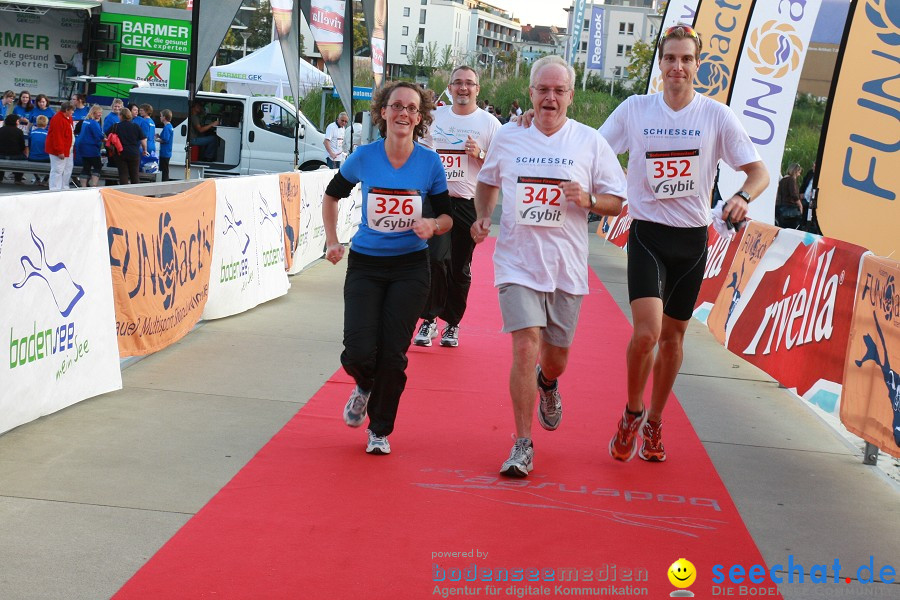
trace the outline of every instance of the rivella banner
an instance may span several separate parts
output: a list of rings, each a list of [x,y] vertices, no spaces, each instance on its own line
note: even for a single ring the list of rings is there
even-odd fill
[[[900,374],[897,370],[900,366],[900,296],[897,284],[900,279],[900,262],[867,254],[863,259],[859,280],[846,360],[840,412],[841,421],[848,430],[892,456],[900,458]]]
[[[124,357],[153,353],[177,341],[192,329],[200,318],[208,297],[216,217],[216,200],[215,181],[206,181],[182,193],[163,198],[149,198],[107,188],[101,189],[107,216],[108,257],[111,270],[116,312],[116,326],[120,355]]]
[[[693,317],[706,324],[710,312],[715,301],[726,282],[726,278],[729,274],[729,268],[733,261],[747,227],[743,227],[731,237],[720,236],[712,224],[708,228],[708,252],[702,285],[696,302]]]
[[[785,229],[779,232],[742,290],[740,302],[730,316],[725,346],[734,354],[755,365],[811,403],[835,416],[843,377],[844,363],[862,255],[868,250],[856,245],[795,230]]]
[[[679,23],[693,25],[695,20],[697,7],[701,0],[670,0],[667,4],[660,31],[660,35],[669,28]],[[662,85],[661,72],[659,66],[658,46],[654,51],[654,55],[651,66],[646,92],[648,94],[662,92]]]
[[[768,223],[774,223],[775,201],[785,144],[803,64],[822,0],[805,0],[801,2],[756,2],[738,65],[740,76],[733,84],[729,104],[748,133],[770,174],[770,185],[749,205],[749,217]],[[726,199],[740,189],[747,176],[720,162],[718,186]]]
[[[629,236],[630,228],[633,218],[629,213],[628,202],[623,203],[623,208],[618,216],[611,220],[609,227],[606,233],[606,239],[610,242],[621,248],[626,249]]]
[[[81,10],[51,9],[42,14],[6,11],[0,11],[0,32],[4,32],[0,51],[0,90],[14,90],[17,94],[23,90],[29,90],[33,96],[41,92],[53,97],[57,96],[59,71],[54,68],[57,53],[65,61],[70,61],[83,38],[88,12]]]
[[[202,319],[216,319],[240,313],[286,293],[289,287],[285,267],[284,225],[279,174],[248,177],[216,179],[216,216],[215,243],[212,254],[212,272],[209,285],[209,297],[202,315]]]
[[[325,63],[327,72],[331,77],[337,92],[340,96],[345,111],[352,116],[353,58],[353,2],[349,0],[294,0],[300,3],[300,8],[308,23],[316,45]]]
[[[98,191],[91,190],[5,196],[0,204],[0,302],[4,334],[9,336],[9,361],[0,368],[0,433],[71,405],[83,399],[122,388],[122,382],[114,327],[115,319],[111,282],[109,276],[105,216]]]
[[[700,35],[703,42],[699,66],[695,79],[694,86],[697,91],[715,100],[727,104],[736,77],[740,50],[746,34],[751,12],[756,5],[769,3],[759,3],[754,0],[734,0],[729,3],[711,0],[700,0],[696,10],[694,28]]]
[[[859,0],[851,6],[845,38],[835,70],[829,104],[823,125],[817,173],[817,215],[820,228],[826,235],[866,246],[879,256],[900,255],[900,202],[897,197],[900,190],[900,145],[897,141],[900,115],[896,84],[900,67],[900,17],[896,0]]]

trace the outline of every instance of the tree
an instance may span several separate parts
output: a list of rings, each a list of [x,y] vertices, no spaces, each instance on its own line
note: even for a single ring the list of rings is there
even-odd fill
[[[642,40],[636,40],[633,45],[630,56],[630,62],[626,69],[626,78],[630,83],[631,90],[642,92],[646,86],[651,72],[651,67],[655,52],[655,47],[653,43],[649,43]]]

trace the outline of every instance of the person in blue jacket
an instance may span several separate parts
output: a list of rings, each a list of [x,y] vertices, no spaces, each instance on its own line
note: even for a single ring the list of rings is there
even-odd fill
[[[29,149],[28,160],[32,162],[50,163],[50,159],[45,149],[49,119],[46,116],[42,115],[35,120],[35,124],[31,129],[29,136]],[[39,185],[47,185],[49,175],[42,176],[36,174],[34,178],[34,184]]]
[[[110,112],[106,116],[103,121],[103,126],[102,128],[104,135],[109,133],[110,129],[116,124],[120,122],[119,114],[124,105],[123,99],[115,98],[111,104]]]
[[[140,126],[147,140],[147,149],[151,156],[156,157],[156,126],[152,117],[153,113],[153,107],[149,104],[144,103],[139,106],[139,117],[133,121]]]
[[[56,111],[50,108],[49,98],[43,94],[38,94],[35,98],[35,107],[30,116],[29,120],[33,126],[36,122],[36,119],[40,116],[45,116],[48,120],[52,118]]]
[[[163,125],[162,129],[156,138],[159,143],[159,164],[162,181],[169,181],[169,163],[172,155],[173,145],[174,131],[171,124],[172,114],[171,110],[167,109],[163,109],[160,113],[160,118]]]
[[[342,366],[357,383],[342,412],[347,426],[359,427],[369,415],[367,454],[390,454],[388,435],[392,433],[401,395],[406,383],[407,352],[416,323],[428,296],[430,280],[427,240],[434,235],[447,233],[452,228],[451,205],[444,169],[439,155],[414,141],[423,137],[432,121],[433,99],[431,93],[410,82],[396,81],[375,92],[371,107],[372,122],[378,127],[383,139],[358,148],[342,165],[326,189],[323,205],[323,219],[326,237],[326,259],[336,265],[344,256],[345,248],[337,239],[338,200],[348,197],[357,182],[362,185],[362,222],[352,239],[344,288],[344,350],[341,355]]]
[[[75,143],[76,154],[81,157],[82,169],[79,179],[82,187],[97,187],[102,170],[101,148],[105,138],[101,128],[102,106],[94,104],[89,110],[87,117],[83,120],[80,132]]]
[[[19,117],[18,126],[27,136],[31,121],[31,116],[35,108],[35,106],[31,99],[30,91],[25,90],[21,90],[18,99],[13,109],[13,113]]]

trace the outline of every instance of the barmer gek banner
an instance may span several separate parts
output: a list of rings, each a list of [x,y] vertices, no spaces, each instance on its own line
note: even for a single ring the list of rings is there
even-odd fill
[[[95,190],[5,196],[0,204],[0,301],[3,329],[10,353],[0,372],[0,433],[93,396],[120,389],[122,385],[116,337],[112,287],[109,275],[105,217],[99,193]]]

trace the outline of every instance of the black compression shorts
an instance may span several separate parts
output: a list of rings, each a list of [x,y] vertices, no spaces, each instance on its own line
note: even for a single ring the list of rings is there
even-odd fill
[[[664,314],[674,319],[684,321],[691,318],[703,279],[707,254],[707,227],[675,227],[647,221],[634,220],[630,228],[627,257],[629,300],[633,301],[640,298],[653,297],[662,298]]]

